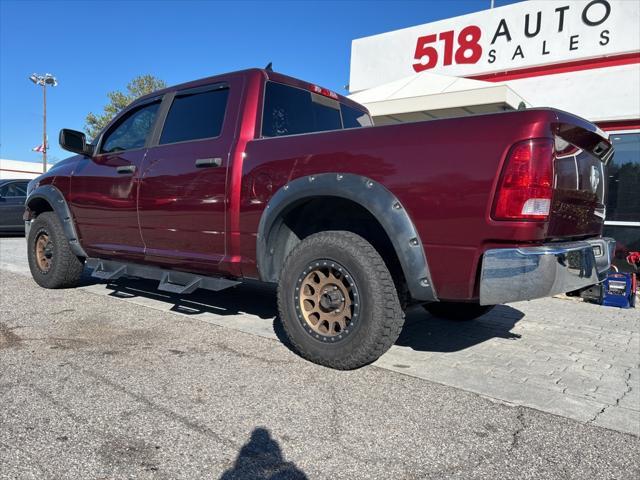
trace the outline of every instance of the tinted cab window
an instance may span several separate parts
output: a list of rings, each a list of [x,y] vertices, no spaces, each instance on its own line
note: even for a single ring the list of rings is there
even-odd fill
[[[262,137],[272,137],[342,129],[363,126],[350,117],[364,116],[369,117],[366,113],[342,105],[335,99],[323,96],[307,90],[274,82],[266,82],[262,131]],[[354,111],[345,118],[344,108],[348,108]]]
[[[147,138],[151,131],[154,125],[160,103],[160,101],[156,101],[133,109],[127,113],[114,125],[109,130],[105,135],[101,145],[100,153],[111,153],[141,148],[145,145]]]
[[[216,137],[220,135],[225,116],[226,107],[229,93],[229,88],[225,86],[212,87],[205,91],[198,89],[193,91],[179,92],[174,99],[166,118],[160,140],[160,144],[165,144]]]

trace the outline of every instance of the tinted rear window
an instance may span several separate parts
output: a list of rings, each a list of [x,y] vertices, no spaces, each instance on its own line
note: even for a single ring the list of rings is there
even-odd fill
[[[314,121],[309,107],[310,99],[310,93],[296,88],[291,88],[278,83],[268,82],[266,86],[264,106],[262,132],[263,136],[271,137],[285,135],[289,135],[309,132],[313,130]]]
[[[311,100],[311,110],[313,113],[314,123],[314,127],[313,131],[324,131],[340,129],[342,128],[340,109],[340,105],[337,101],[309,92]]]
[[[215,137],[219,136],[223,125],[229,90],[227,87],[196,93],[177,94],[169,110],[160,139],[160,144],[164,144]]]
[[[267,82],[265,93],[262,132],[263,137],[270,137],[343,129],[344,110],[341,115],[341,104],[334,99],[319,95],[307,90],[273,82]],[[356,114],[350,114],[349,127],[356,126],[357,120],[351,118]],[[359,111],[360,116],[364,113]]]
[[[344,128],[355,128],[368,126],[372,125],[371,119],[367,113],[360,110],[355,109],[342,104],[341,109],[342,117]]]

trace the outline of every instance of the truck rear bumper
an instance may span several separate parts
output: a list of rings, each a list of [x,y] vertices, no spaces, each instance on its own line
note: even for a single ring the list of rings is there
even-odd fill
[[[611,265],[615,247],[615,240],[610,238],[597,238],[583,241],[547,244],[536,247],[493,249],[486,251],[483,258],[480,286],[480,305],[491,305],[545,297],[580,289],[601,282],[605,277]]]

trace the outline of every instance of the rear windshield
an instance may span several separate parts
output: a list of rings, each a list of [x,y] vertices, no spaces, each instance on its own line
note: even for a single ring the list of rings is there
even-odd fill
[[[303,89],[274,82],[266,82],[262,127],[262,137],[273,137],[358,127],[371,126],[371,120],[366,112],[344,105],[336,100]]]
[[[357,109],[341,104],[341,109],[343,124],[344,128],[354,128],[370,126],[373,124],[370,117],[367,113]]]

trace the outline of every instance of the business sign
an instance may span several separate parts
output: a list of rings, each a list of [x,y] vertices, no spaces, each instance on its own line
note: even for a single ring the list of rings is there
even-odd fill
[[[564,63],[640,51],[640,0],[567,0],[563,1],[537,0],[522,2],[502,7],[355,40],[352,44],[350,91],[355,92],[425,71],[455,76],[468,76],[509,71],[538,66]]]

